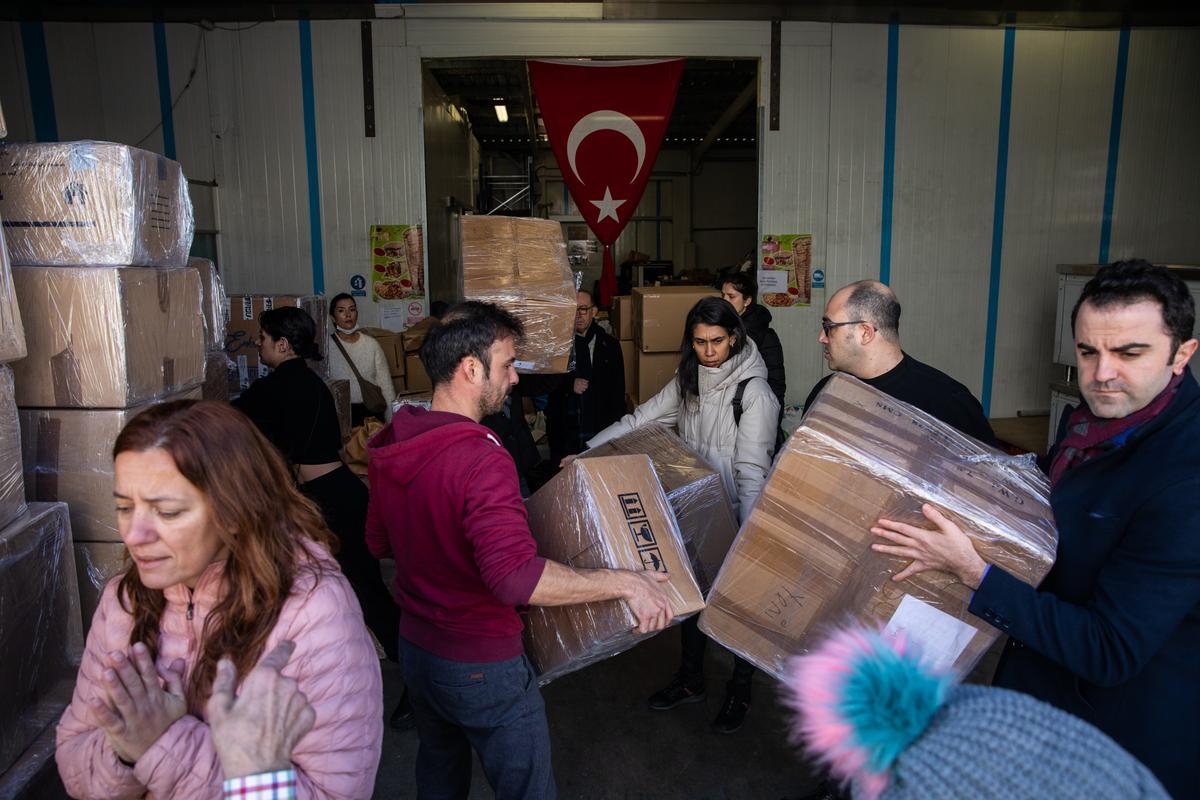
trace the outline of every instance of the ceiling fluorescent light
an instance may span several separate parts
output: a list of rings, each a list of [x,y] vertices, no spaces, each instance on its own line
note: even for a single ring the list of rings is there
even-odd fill
[[[509,119],[506,105],[502,104],[498,104],[494,106],[497,119],[501,123],[506,123]]]

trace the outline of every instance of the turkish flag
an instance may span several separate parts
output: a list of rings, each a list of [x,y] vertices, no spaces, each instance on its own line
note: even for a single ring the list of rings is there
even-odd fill
[[[604,246],[604,258],[600,289],[600,304],[608,305],[617,288],[612,247],[637,207],[654,164],[673,108],[684,59],[644,61],[582,61],[528,60],[531,83],[541,111],[550,144],[568,188],[585,221]]]

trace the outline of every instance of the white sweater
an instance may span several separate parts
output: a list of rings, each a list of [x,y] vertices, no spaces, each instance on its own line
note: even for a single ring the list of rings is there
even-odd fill
[[[336,344],[341,343],[365,380],[379,386],[388,405],[386,421],[391,419],[391,407],[395,397],[395,393],[386,357],[379,343],[369,335],[360,332],[358,342],[348,342],[339,338],[337,343],[330,342],[327,352],[329,361],[329,374],[332,379],[344,379],[349,381],[351,404],[363,402],[359,383]]]

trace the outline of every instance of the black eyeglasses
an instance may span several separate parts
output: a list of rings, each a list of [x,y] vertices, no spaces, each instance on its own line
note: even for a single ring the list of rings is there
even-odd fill
[[[592,305],[588,305],[586,306],[577,306],[576,311],[577,314],[585,314],[596,306]]]
[[[841,322],[833,322],[826,318],[822,318],[821,323],[821,327],[825,335],[829,336],[832,330],[839,327],[847,325],[864,324],[870,324],[865,320],[853,320]]]

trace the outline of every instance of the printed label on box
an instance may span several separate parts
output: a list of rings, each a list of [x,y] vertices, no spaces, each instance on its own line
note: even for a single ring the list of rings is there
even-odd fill
[[[253,310],[253,299],[247,295],[242,301],[242,306],[243,320],[249,321],[254,319]]]
[[[272,297],[265,297],[263,301],[263,311],[273,310],[274,306]]]
[[[658,548],[652,548],[644,550],[638,552],[642,563],[645,569],[660,572],[667,572],[665,563]]]
[[[639,549],[645,546],[654,546],[656,542],[652,529],[648,520],[640,520],[627,523],[635,543]]]
[[[629,520],[646,516],[640,496],[637,492],[617,495],[621,503],[626,519]]]
[[[976,633],[975,628],[925,602],[906,594],[884,629],[885,635],[903,634],[909,642],[915,643],[919,648],[923,658],[936,670],[945,670],[951,668],[958,657],[968,645]]]

